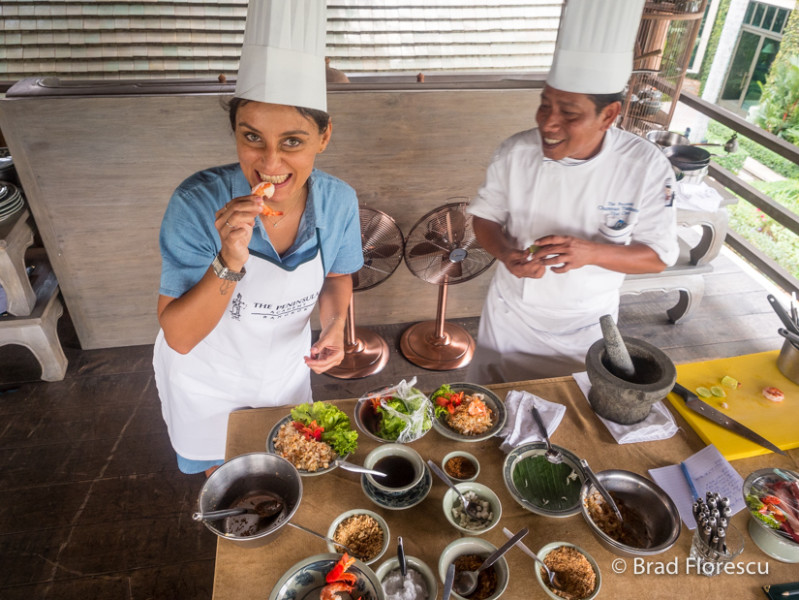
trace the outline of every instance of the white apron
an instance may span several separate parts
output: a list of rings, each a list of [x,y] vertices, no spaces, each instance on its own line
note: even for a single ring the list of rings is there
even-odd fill
[[[287,271],[270,261],[251,254],[246,264],[247,275],[239,282],[223,316],[211,333],[185,356],[169,348],[160,330],[154,349],[154,369],[164,417],[173,447],[180,456],[195,460],[218,460],[224,457],[228,416],[233,410],[248,407],[262,407],[311,402],[310,371],[302,357],[310,352],[311,340],[310,317],[324,282],[321,250],[315,256],[292,271]]]

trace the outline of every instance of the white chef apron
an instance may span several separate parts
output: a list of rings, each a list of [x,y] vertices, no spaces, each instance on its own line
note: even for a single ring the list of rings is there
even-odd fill
[[[251,254],[245,265],[248,274],[238,283],[226,310],[216,327],[186,355],[171,350],[160,330],[154,349],[154,369],[164,417],[173,447],[180,456],[195,460],[216,460],[224,458],[228,416],[233,410],[249,407],[262,407],[311,402],[310,371],[302,357],[310,352],[311,340],[310,317],[324,282],[321,250],[314,257],[290,271],[266,259]]]

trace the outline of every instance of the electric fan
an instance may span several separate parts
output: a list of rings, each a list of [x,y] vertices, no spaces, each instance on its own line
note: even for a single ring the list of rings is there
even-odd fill
[[[360,207],[361,239],[365,265],[357,272],[352,275],[354,293],[370,289],[385,281],[396,269],[402,260],[404,244],[403,234],[392,217],[375,209]],[[389,348],[387,342],[376,333],[368,329],[354,326],[354,296],[349,305],[345,328],[345,357],[339,365],[327,371],[328,375],[343,379],[361,378],[380,372],[389,360]]]
[[[445,322],[445,317],[448,286],[470,280],[482,273],[493,263],[494,258],[477,243],[472,226],[472,217],[465,212],[467,204],[463,201],[444,205],[429,212],[414,225],[406,241],[404,261],[412,273],[426,282],[439,285],[439,293],[436,320],[417,323],[406,329],[401,338],[400,350],[408,360],[421,367],[434,370],[449,370],[459,368],[469,363],[474,353],[475,343],[470,334],[459,325]]]

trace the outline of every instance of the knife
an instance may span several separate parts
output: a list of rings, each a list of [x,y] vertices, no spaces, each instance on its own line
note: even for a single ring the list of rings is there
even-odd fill
[[[678,383],[676,382],[672,391],[682,397],[687,407],[706,418],[732,432],[768,449],[773,452],[788,456],[785,452],[762,436],[701,400],[693,393]]]

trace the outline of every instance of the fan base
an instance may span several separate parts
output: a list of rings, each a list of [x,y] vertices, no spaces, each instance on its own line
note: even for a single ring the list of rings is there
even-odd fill
[[[401,338],[400,346],[402,354],[411,362],[423,368],[433,370],[451,370],[463,367],[469,364],[473,356],[475,348],[475,342],[471,335],[463,328],[456,324],[445,322],[443,328],[443,337],[436,336],[437,326],[436,321],[428,321],[415,324],[406,329]]]
[[[381,371],[387,364],[390,354],[387,342],[378,334],[368,329],[355,327],[356,343],[345,353],[345,357],[340,364],[324,373],[340,379],[352,379],[368,377]]]

